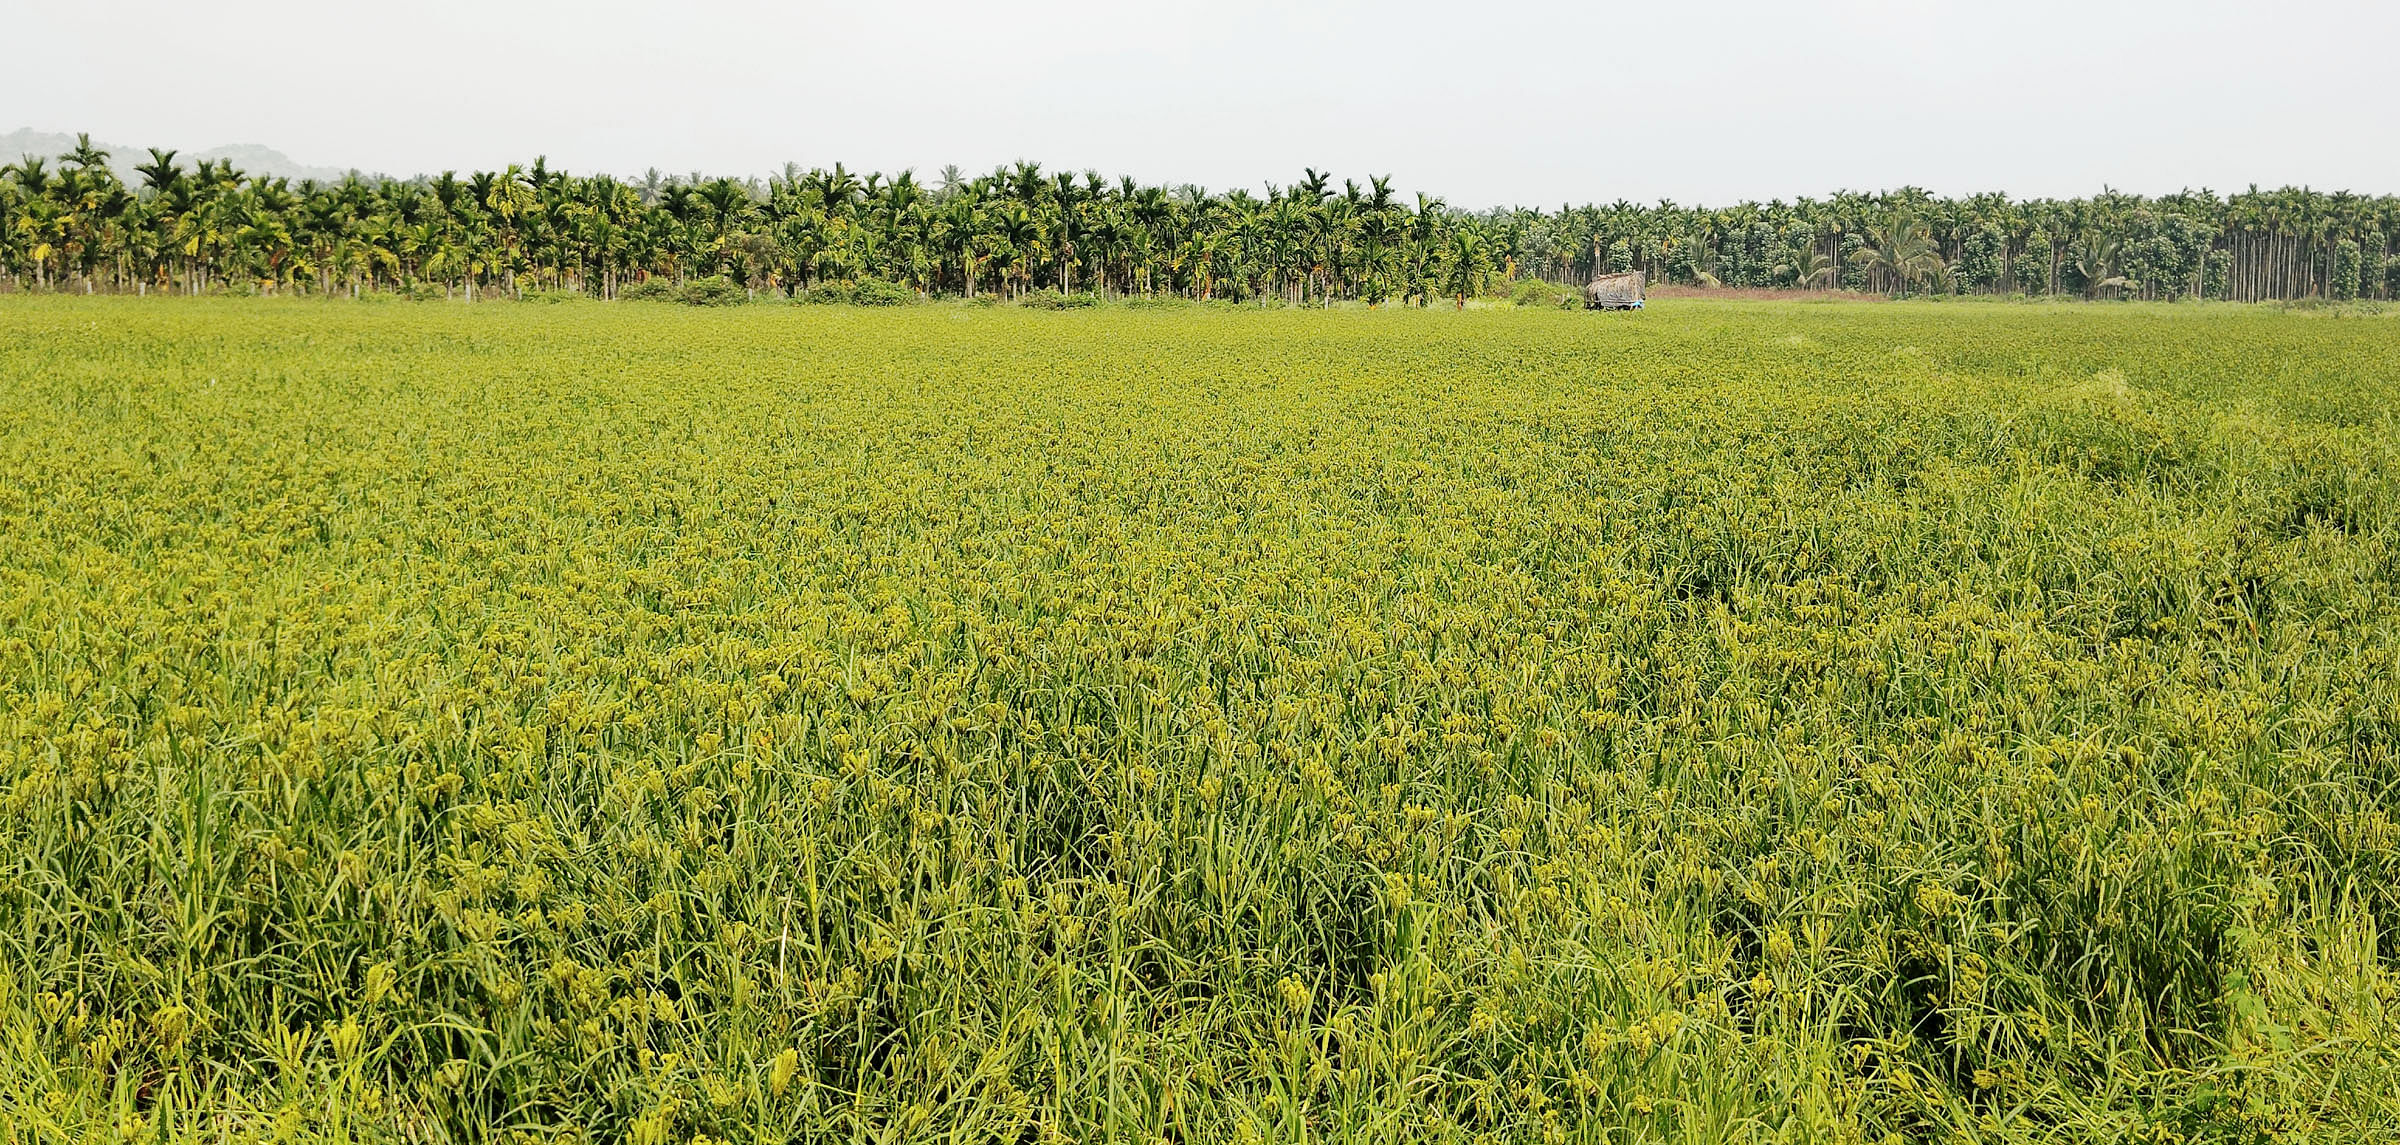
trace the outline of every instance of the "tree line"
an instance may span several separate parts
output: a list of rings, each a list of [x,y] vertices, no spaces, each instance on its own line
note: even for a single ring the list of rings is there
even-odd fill
[[[1641,269],[1655,282],[1711,287],[2232,300],[2392,298],[2400,289],[2400,199],[2294,189],[2018,200],[1997,194],[1945,199],[1916,188],[1709,208],[1662,202],[1465,211],[1430,196],[1395,194],[1388,178],[1340,181],[1312,168],[1288,185],[1214,193],[1015,163],[975,176],[946,167],[936,179],[789,166],[770,178],[571,175],[541,161],[466,175],[291,182],[155,149],[123,166],[83,136],[67,154],[0,165],[0,279],[20,290],[349,294],[392,290],[473,300],[538,288],[614,297],[635,282],[718,277],[749,291],[791,294],[874,281],[927,295],[1019,297],[1033,291],[1315,303],[1457,301],[1519,278],[1574,285],[1603,273]]]

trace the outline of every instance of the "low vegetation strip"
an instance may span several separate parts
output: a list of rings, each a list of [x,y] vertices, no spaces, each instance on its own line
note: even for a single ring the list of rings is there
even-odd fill
[[[2400,1118],[2400,445],[2392,323],[2218,308],[1660,302],[1637,316],[1526,309],[1368,311],[408,305],[46,297],[0,303],[0,1140],[392,1141],[2362,1141]]]

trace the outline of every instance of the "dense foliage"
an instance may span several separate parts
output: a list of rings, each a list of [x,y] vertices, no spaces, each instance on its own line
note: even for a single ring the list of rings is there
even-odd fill
[[[449,307],[19,297],[0,319],[0,1140],[1182,1141],[2369,1141],[2400,1118],[2400,487],[2392,322],[2217,309],[1667,303],[1628,321],[1534,309],[1451,313]]]
[[[537,284],[613,297],[632,279],[724,277],[748,291],[802,295],[825,284],[899,283],[919,294],[1057,291],[1290,301],[1460,299],[1519,275],[1578,284],[1601,272],[1641,268],[1655,281],[1699,285],[2237,300],[2390,298],[2400,291],[2400,200],[2292,189],[2220,197],[2204,191],[2153,198],[2111,193],[2080,200],[1939,199],[1916,189],[1709,209],[1664,203],[1462,212],[1421,194],[1406,202],[1382,179],[1340,185],[1313,169],[1288,187],[1214,194],[1018,165],[970,178],[951,168],[930,188],[913,177],[790,168],[774,179],[573,177],[545,165],[408,180],[350,178],[335,184],[249,178],[223,162],[181,167],[172,152],[151,151],[128,184],[89,141],[54,161],[29,156],[0,170],[0,271],[22,287],[83,290],[428,291],[468,296]]]

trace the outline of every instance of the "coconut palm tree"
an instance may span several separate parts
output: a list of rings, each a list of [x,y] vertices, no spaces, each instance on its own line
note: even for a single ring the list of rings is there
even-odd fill
[[[1929,230],[1913,209],[1901,208],[1890,213],[1882,222],[1868,225],[1863,246],[1851,257],[1854,262],[1893,284],[1897,293],[1906,294],[1916,283],[1939,275],[1946,268]]]
[[[1488,285],[1491,274],[1490,251],[1483,237],[1472,229],[1461,227],[1450,234],[1445,250],[1445,279],[1447,292],[1453,294],[1457,309],[1463,310],[1468,296],[1482,292]]]
[[[2075,251],[2071,265],[2082,282],[2086,299],[2095,299],[2104,290],[2125,288],[2134,284],[2119,271],[2122,238],[2091,230],[2084,234]]]
[[[1802,244],[1786,248],[1782,260],[1774,266],[1772,273],[1777,280],[1790,279],[1792,287],[1808,289],[1830,280],[1836,271],[1835,261],[1831,256],[1816,248],[1813,234],[1804,239]]]
[[[995,221],[1001,245],[995,252],[1006,251],[1007,258],[995,257],[994,261],[1015,267],[1020,278],[1014,294],[1019,297],[1030,288],[1035,253],[1042,239],[1042,224],[1040,219],[1021,202],[1011,202],[1002,207]]]

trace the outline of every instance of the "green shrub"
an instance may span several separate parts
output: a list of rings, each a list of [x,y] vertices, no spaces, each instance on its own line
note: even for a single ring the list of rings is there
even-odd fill
[[[860,306],[894,306],[912,304],[918,300],[915,291],[903,285],[879,279],[870,278],[859,281],[853,292],[853,301]]]
[[[676,295],[677,301],[694,306],[727,306],[744,304],[750,300],[746,288],[722,276],[708,276],[688,281]]]
[[[1510,303],[1520,307],[1559,307],[1563,304],[1568,292],[1563,288],[1540,279],[1529,278],[1518,282],[1508,295]]]
[[[1049,291],[1040,291],[1025,295],[1018,300],[1018,305],[1027,309],[1044,310],[1056,310],[1079,309],[1096,307],[1101,303],[1095,294],[1088,292],[1065,294]]]
[[[622,301],[668,301],[677,298],[677,287],[670,281],[661,277],[650,277],[624,284],[617,289],[616,298]]]
[[[2362,279],[2362,253],[2360,244],[2353,240],[2345,238],[2340,240],[2335,247],[2332,280],[2333,295],[2337,300],[2348,301],[2358,296]]]
[[[856,301],[854,288],[850,284],[839,282],[827,282],[808,289],[795,296],[795,301],[802,304],[821,305],[848,305]]]

